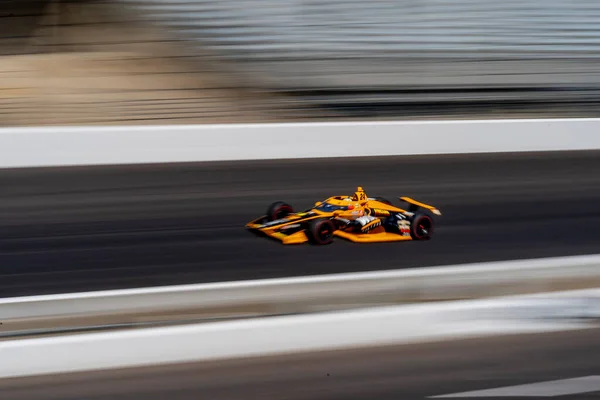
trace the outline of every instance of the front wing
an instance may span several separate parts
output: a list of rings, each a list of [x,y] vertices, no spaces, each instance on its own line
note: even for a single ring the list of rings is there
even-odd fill
[[[299,217],[288,219],[284,222],[277,224],[268,221],[267,216],[263,216],[246,224],[247,228],[254,232],[280,241],[284,244],[300,244],[308,242],[309,240],[305,230],[300,222],[304,222],[313,218],[305,218]]]

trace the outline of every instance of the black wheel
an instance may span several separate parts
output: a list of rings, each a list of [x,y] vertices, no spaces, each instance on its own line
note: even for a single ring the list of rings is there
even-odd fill
[[[331,220],[327,219],[317,219],[309,222],[309,225],[307,231],[309,237],[312,243],[320,245],[325,245],[330,244],[333,240],[333,234],[336,229],[335,224]]]
[[[423,214],[417,214],[412,218],[411,229],[411,237],[415,240],[429,240],[433,233],[434,225],[433,220],[430,216]]]
[[[278,201],[271,204],[268,208],[266,214],[269,221],[273,221],[284,217],[294,212],[293,207],[288,204],[282,201]]]

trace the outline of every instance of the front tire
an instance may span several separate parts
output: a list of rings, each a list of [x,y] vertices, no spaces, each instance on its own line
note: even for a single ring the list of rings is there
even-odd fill
[[[271,204],[268,208],[266,214],[269,221],[272,221],[283,218],[290,214],[294,212],[292,206],[282,201],[278,201]]]
[[[313,244],[323,245],[327,245],[333,242],[333,234],[336,229],[335,224],[331,220],[327,219],[317,219],[309,222],[307,231],[309,238]]]
[[[429,240],[433,233],[434,228],[434,224],[433,219],[429,216],[425,214],[416,214],[413,218],[411,224],[411,228],[410,232],[411,236],[414,240]]]

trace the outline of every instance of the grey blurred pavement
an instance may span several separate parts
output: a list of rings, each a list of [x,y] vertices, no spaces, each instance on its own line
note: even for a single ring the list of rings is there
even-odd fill
[[[598,253],[600,237],[600,152],[585,153],[361,158],[357,159],[208,163],[168,165],[6,170],[0,172],[0,297],[121,288],[405,268],[474,262]],[[351,193],[360,185],[369,193],[393,199],[405,195],[439,207],[443,213],[432,241],[377,244],[354,244],[338,239],[330,246],[287,246],[247,233],[243,224],[258,216],[275,200],[289,201],[297,210],[312,207],[315,201],[337,194]]]

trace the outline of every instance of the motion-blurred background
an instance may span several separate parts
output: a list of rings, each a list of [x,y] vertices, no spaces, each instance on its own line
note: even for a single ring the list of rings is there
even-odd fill
[[[600,220],[600,156],[596,120],[505,123],[436,125],[410,124],[400,127],[350,129],[348,146],[336,148],[347,131],[317,127],[298,152],[283,151],[300,133],[281,126],[243,129],[156,129],[148,140],[145,129],[92,129],[2,130],[0,140],[0,400],[176,400],[180,399],[401,400],[507,395],[514,399],[560,395],[562,400],[599,400]],[[0,0],[0,127],[68,125],[148,125],[342,121],[600,117],[600,0]],[[292,248],[251,236],[243,226],[260,215],[273,201],[282,200],[301,211],[330,196],[353,193],[359,185],[370,195],[392,199],[405,195],[441,209],[433,240],[400,245],[342,243]],[[277,359],[219,360],[261,354],[280,354]],[[540,298],[503,300],[502,296],[535,294]],[[287,277],[286,283],[242,282]],[[172,365],[214,358],[215,362]],[[285,351],[313,351],[292,357]],[[88,294],[112,289],[133,291]],[[315,142],[333,130],[332,139]]]
[[[600,3],[596,0],[327,0],[2,0],[0,8],[0,124],[4,126],[87,124],[219,123],[373,119],[556,117],[597,117],[600,98]]]

